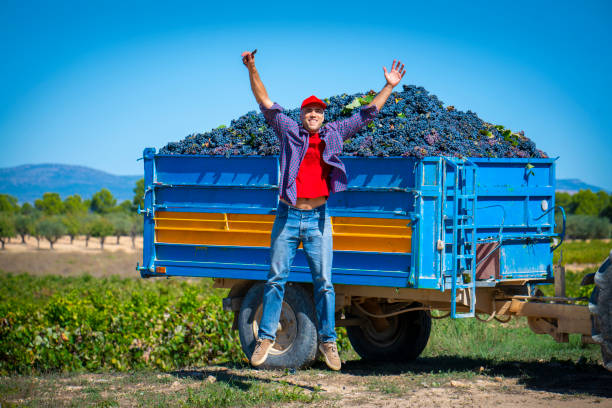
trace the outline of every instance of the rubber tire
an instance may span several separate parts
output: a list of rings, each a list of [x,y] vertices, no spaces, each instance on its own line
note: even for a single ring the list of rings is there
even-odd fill
[[[269,354],[265,362],[257,368],[270,369],[303,368],[312,365],[316,358],[318,341],[315,323],[315,310],[312,295],[299,285],[288,283],[285,288],[284,302],[290,305],[296,317],[296,335],[290,349],[279,355]],[[253,329],[253,321],[257,310],[263,302],[264,283],[257,283],[250,288],[243,300],[239,314],[237,323],[242,350],[250,361],[257,339]]]
[[[592,320],[593,326],[592,335],[593,339],[601,345],[602,354],[604,367],[612,372],[612,250],[610,255],[599,268],[594,277],[595,289],[593,290],[589,304],[589,308],[592,314]]]
[[[362,359],[374,361],[410,361],[416,359],[422,352],[426,346],[431,332],[431,316],[425,311],[413,311],[389,318],[392,319],[397,319],[397,325],[392,333],[393,340],[387,344],[383,345],[374,341],[368,333],[367,327],[357,326],[347,326],[347,333],[352,346]]]

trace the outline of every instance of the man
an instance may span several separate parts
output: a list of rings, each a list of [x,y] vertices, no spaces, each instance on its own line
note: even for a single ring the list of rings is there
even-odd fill
[[[301,241],[312,273],[320,351],[324,355],[326,363],[333,371],[342,368],[336,345],[335,318],[335,294],[331,279],[332,251],[331,221],[326,204],[329,195],[346,189],[347,177],[344,165],[339,158],[344,140],[351,137],[371,121],[384,104],[405,73],[403,64],[394,60],[390,72],[383,67],[386,84],[371,103],[347,119],[323,125],[326,104],[314,96],[304,99],[301,108],[301,126],[284,114],[281,107],[270,99],[255,67],[254,56],[251,52],[243,52],[242,60],[248,71],[252,91],[268,123],[279,137],[280,147],[280,159],[279,204],[271,235],[271,267],[264,290],[263,309],[256,346],[251,359],[251,364],[256,367],[264,363],[274,342],[284,295],[284,289],[297,248]]]

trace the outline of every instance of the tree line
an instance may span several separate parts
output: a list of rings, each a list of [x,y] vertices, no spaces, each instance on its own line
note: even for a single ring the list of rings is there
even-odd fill
[[[10,238],[19,237],[24,244],[26,236],[34,237],[40,247],[40,239],[46,239],[52,248],[59,238],[69,235],[71,244],[76,236],[84,236],[87,247],[91,237],[99,238],[102,250],[107,237],[116,236],[118,244],[120,236],[130,236],[134,247],[135,238],[142,234],[143,225],[142,218],[135,213],[138,206],[143,207],[144,179],[140,179],[135,185],[133,199],[124,201],[119,204],[108,189],[103,188],[89,199],[83,200],[77,193],[62,200],[58,193],[44,193],[42,198],[35,200],[34,205],[27,202],[20,206],[16,198],[7,194],[0,194],[0,241],[2,250]],[[612,236],[612,196],[603,191],[595,193],[590,190],[581,190],[574,194],[562,192],[556,193],[556,204],[564,207],[567,215],[566,237],[576,239],[605,238]],[[556,222],[559,230],[561,223],[561,215],[557,213]]]
[[[556,193],[555,198],[556,204],[564,208],[567,214],[566,235],[568,238],[579,239],[608,238],[612,236],[612,196],[604,191],[600,191],[596,193],[590,190],[581,190],[573,195],[565,192],[560,192]],[[562,224],[560,214],[557,214],[556,222],[558,227]]]
[[[35,237],[40,248],[40,242],[43,238],[48,241],[51,249],[60,237],[69,236],[71,245],[76,236],[84,236],[87,248],[91,237],[98,238],[102,249],[107,238],[115,235],[118,243],[121,236],[130,236],[134,248],[136,237],[142,234],[143,228],[143,219],[136,212],[138,206],[143,207],[144,179],[140,179],[133,190],[135,195],[132,200],[125,200],[118,204],[116,199],[108,189],[104,188],[97,192],[89,199],[83,199],[77,194],[71,195],[62,200],[58,193],[48,192],[43,194],[42,198],[36,199],[33,205],[27,202],[20,206],[16,197],[6,194],[0,194],[0,243],[3,250],[7,241],[12,238],[19,237],[24,245],[27,236]]]

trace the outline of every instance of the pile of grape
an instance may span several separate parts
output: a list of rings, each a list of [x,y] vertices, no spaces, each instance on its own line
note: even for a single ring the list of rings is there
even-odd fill
[[[393,92],[386,104],[370,124],[344,143],[343,154],[354,156],[413,156],[421,158],[427,156],[546,158],[546,154],[536,148],[535,144],[520,131],[515,133],[499,125],[492,125],[480,119],[475,113],[458,111],[452,106],[445,107],[435,95],[431,95],[422,87],[403,85],[403,92]],[[229,127],[221,126],[208,132],[193,134],[178,142],[171,142],[160,150],[160,154],[195,154],[218,155],[274,155],[279,153],[279,143],[273,131],[266,123],[262,114],[252,111],[231,122]],[[364,94],[334,96],[324,99],[328,106],[325,112],[325,122],[340,120],[349,116],[373,99],[374,91]],[[299,122],[299,108],[284,111],[288,116]]]

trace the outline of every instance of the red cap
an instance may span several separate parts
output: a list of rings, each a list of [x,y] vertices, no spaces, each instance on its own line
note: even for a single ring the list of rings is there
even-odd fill
[[[324,110],[328,106],[321,100],[316,97],[317,96],[312,95],[304,100],[302,103],[301,108],[304,108],[305,106],[313,104],[321,106]]]

